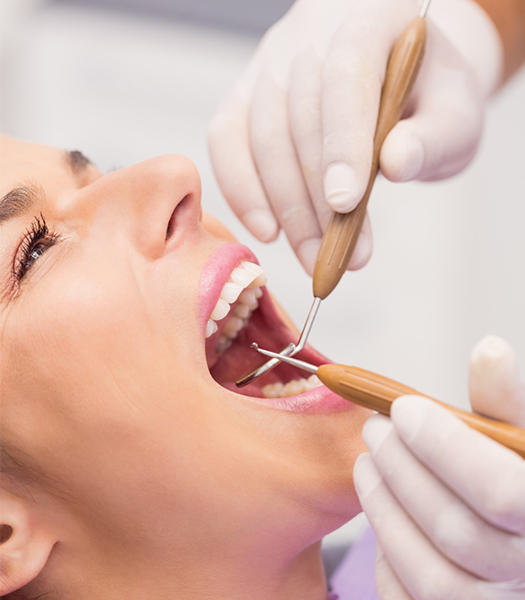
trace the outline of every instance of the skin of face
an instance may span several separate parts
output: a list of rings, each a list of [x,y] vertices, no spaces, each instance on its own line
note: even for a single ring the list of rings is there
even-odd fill
[[[45,531],[52,544],[31,590],[61,589],[67,598],[303,598],[325,598],[324,581],[319,555],[319,540],[360,511],[351,476],[356,456],[365,449],[360,433],[369,412],[358,407],[332,414],[310,415],[278,410],[222,388],[209,375],[197,307],[199,276],[208,258],[232,236],[219,222],[201,212],[199,174],[190,160],[178,155],[161,156],[103,176],[92,164],[78,170],[67,163],[61,150],[4,137],[1,144],[1,196],[16,186],[30,185],[39,199],[25,215],[9,220],[0,227],[0,390],[2,439],[20,451],[21,459],[46,476],[30,484],[5,476],[3,484],[10,498],[31,499],[35,531]],[[17,282],[13,272],[20,263],[20,243],[37,218],[43,218],[56,239]],[[176,216],[169,237],[166,229],[172,213]]]

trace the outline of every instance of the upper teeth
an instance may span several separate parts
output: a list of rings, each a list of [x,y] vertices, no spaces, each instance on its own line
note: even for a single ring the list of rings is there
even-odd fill
[[[218,330],[217,322],[223,319],[230,313],[231,305],[238,301],[233,314],[226,323],[222,331],[216,348],[219,352],[227,348],[238,333],[247,323],[252,313],[258,306],[258,299],[262,294],[260,287],[265,285],[267,279],[264,270],[258,265],[247,261],[242,263],[232,271],[229,281],[224,284],[217,302],[206,325],[206,339]]]

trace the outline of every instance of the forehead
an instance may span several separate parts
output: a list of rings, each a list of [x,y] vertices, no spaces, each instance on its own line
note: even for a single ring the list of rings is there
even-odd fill
[[[100,175],[96,168],[78,152],[68,152],[48,146],[23,141],[3,135],[0,138],[0,196],[3,196],[13,188],[30,184],[39,186],[46,190],[50,195],[58,194],[65,189],[81,187],[94,178]]]

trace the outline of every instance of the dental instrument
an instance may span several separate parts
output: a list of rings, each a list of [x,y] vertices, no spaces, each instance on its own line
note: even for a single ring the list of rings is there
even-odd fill
[[[431,0],[424,0],[419,14],[407,27],[395,43],[391,53],[382,90],[380,105],[373,146],[372,166],[366,191],[358,206],[352,211],[345,214],[334,212],[323,236],[316,260],[313,277],[313,292],[314,300],[297,344],[291,343],[280,352],[280,356],[293,356],[301,351],[305,346],[321,303],[335,288],[346,270],[358,240],[366,214],[367,205],[379,168],[379,156],[383,142],[390,131],[399,120],[405,109],[423,58],[426,38],[426,26],[425,17]],[[273,358],[236,382],[237,387],[242,387],[251,383],[271,370],[279,364],[279,358]]]
[[[465,411],[440,401],[394,380],[360,368],[339,364],[325,364],[318,367],[307,362],[261,349],[254,343],[251,347],[264,355],[289,364],[316,375],[325,386],[343,398],[384,415],[390,416],[390,408],[395,399],[404,395],[416,395],[426,397],[447,409],[472,428],[480,432],[525,458],[525,429]]]

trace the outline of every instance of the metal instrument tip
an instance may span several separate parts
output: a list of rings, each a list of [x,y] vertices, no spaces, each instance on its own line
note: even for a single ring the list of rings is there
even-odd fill
[[[283,354],[276,353],[262,349],[257,347],[256,350],[260,353],[264,355],[278,360],[297,367],[312,373],[316,373],[318,369],[317,366],[298,359],[292,358],[291,356],[287,356]]]
[[[430,3],[431,0],[423,0],[420,10],[419,17],[424,18],[426,17],[426,14],[428,10]]]
[[[251,383],[271,370],[279,364],[282,356],[292,356],[300,352],[304,348],[322,299],[318,297],[314,297],[313,303],[297,344],[291,343],[279,353],[267,354],[274,357],[247,375],[243,377],[236,382],[236,387],[242,387]],[[263,354],[257,343],[253,341],[251,348]]]

